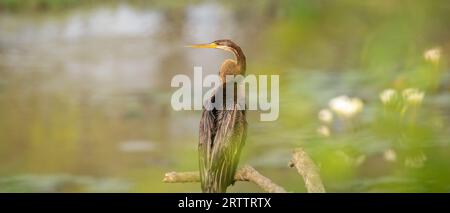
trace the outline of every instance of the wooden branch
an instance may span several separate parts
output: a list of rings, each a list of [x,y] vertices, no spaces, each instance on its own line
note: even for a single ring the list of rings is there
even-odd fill
[[[304,150],[298,147],[293,153],[292,159],[289,163],[289,167],[295,167],[300,175],[302,176],[307,192],[312,193],[324,193],[325,189],[321,180],[317,167],[312,160]],[[268,178],[262,175],[252,167],[246,164],[245,166],[236,171],[235,178],[234,176],[235,181],[248,181],[254,183],[267,192],[280,193],[286,193],[285,189],[278,185]],[[170,172],[165,174],[163,182],[168,183],[178,183],[195,182],[199,182],[200,180],[199,172]]]
[[[235,181],[248,181],[254,183],[267,192],[278,193],[286,193],[286,190],[280,186],[276,184],[268,178],[262,175],[252,167],[246,164],[245,166],[236,171],[235,177]],[[168,183],[176,183],[195,182],[199,182],[200,180],[199,172],[171,172],[167,173],[166,172],[163,182]]]
[[[177,172],[173,171],[165,174],[163,181],[163,182],[168,183],[180,183],[195,182],[199,182],[200,180],[199,172]]]
[[[240,169],[239,172],[236,173],[235,178],[240,180],[253,182],[254,183],[264,190],[264,191],[274,193],[286,193],[286,190],[280,186],[279,186],[272,181],[268,178],[262,175],[252,167],[248,165],[246,165]]]
[[[312,160],[304,150],[300,148],[297,148],[293,153],[293,157],[289,164],[290,167],[295,167],[300,175],[302,176],[307,190],[310,193],[324,193],[325,189],[322,183],[320,176],[318,172],[318,169]]]

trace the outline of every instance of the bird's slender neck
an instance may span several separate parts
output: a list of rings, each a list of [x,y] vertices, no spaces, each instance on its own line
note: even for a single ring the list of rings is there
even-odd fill
[[[234,54],[236,58],[237,64],[239,66],[240,70],[240,74],[244,75],[246,70],[246,58],[242,50],[239,46],[235,45],[234,46],[230,48]]]

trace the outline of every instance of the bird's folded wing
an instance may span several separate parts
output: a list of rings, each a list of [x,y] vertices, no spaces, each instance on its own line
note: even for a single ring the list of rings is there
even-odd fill
[[[217,186],[224,190],[231,184],[234,182],[234,176],[239,160],[242,148],[245,142],[246,128],[245,111],[237,110],[235,105],[233,110],[219,111],[218,118],[220,124],[217,127],[217,132],[214,139],[211,158],[211,168],[210,170]]]

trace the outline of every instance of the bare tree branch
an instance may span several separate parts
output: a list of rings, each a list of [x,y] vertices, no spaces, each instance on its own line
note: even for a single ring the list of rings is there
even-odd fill
[[[322,183],[317,167],[312,160],[305,151],[301,148],[297,148],[293,153],[292,159],[289,163],[289,167],[295,167],[300,175],[302,176],[307,192],[312,193],[324,193],[325,189]],[[278,185],[268,178],[262,175],[256,170],[252,166],[246,165],[236,171],[235,178],[234,176],[235,181],[248,181],[254,183],[267,192],[278,193],[286,193],[285,189]],[[168,183],[178,183],[195,182],[199,182],[200,180],[199,172],[170,172],[166,173],[163,182]]]
[[[262,175],[252,167],[248,165],[246,165],[240,169],[239,172],[236,173],[235,178],[240,180],[253,182],[254,183],[264,190],[264,191],[274,193],[286,193],[286,190],[280,186],[279,186],[272,181],[268,178]]]
[[[276,184],[268,178],[262,175],[252,167],[246,164],[245,166],[236,171],[235,177],[235,181],[248,181],[254,183],[267,192],[278,193],[286,193],[286,190],[280,186]],[[199,182],[200,180],[199,172],[171,172],[167,173],[166,172],[163,182],[170,183],[176,183],[195,182]]]
[[[290,167],[295,167],[300,175],[302,176],[307,190],[310,193],[324,193],[325,189],[322,183],[317,167],[312,160],[305,151],[301,148],[297,148],[293,153],[293,157],[289,164]]]
[[[195,182],[199,182],[200,180],[199,172],[177,172],[174,171],[166,173],[165,174],[163,181],[163,182],[168,183],[180,183]]]

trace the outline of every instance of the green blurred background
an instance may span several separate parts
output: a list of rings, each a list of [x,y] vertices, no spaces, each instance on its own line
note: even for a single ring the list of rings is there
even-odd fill
[[[177,74],[193,75],[193,66],[203,66],[206,73],[216,73],[222,61],[231,55],[215,50],[194,50],[183,47],[187,44],[208,42],[228,37],[240,44],[248,57],[247,74],[280,74],[280,118],[274,122],[259,122],[259,112],[249,112],[249,134],[240,164],[249,164],[290,191],[305,192],[303,181],[296,171],[287,167],[293,148],[304,147],[318,166],[327,192],[450,192],[450,74],[448,65],[450,45],[450,1],[394,0],[360,0],[224,1],[126,1],[0,0],[0,192],[200,192],[199,183],[163,184],[164,172],[197,170],[197,142],[200,111],[173,111],[170,105],[171,93],[177,89],[170,87],[171,78]],[[240,182],[229,189],[233,192],[261,192],[254,184]],[[338,108],[330,100],[343,95],[354,99],[338,98]],[[406,89],[415,88],[415,96],[410,100]]]

